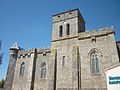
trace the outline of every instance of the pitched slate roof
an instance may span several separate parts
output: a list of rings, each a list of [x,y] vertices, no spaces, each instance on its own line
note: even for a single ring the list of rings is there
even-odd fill
[[[16,42],[9,48],[12,49],[23,50],[25,50],[23,48],[19,47],[18,43]]]

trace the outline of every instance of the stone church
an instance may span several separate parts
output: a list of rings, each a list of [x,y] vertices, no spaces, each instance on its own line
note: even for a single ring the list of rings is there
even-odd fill
[[[71,10],[56,14],[52,16],[52,35],[51,48],[34,48],[29,50],[21,49],[17,43],[14,43],[10,49],[10,59],[7,73],[6,78],[5,86],[6,90],[107,90],[105,70],[110,67],[119,63],[120,61],[119,59],[120,55],[120,42],[116,42],[115,37],[115,32],[114,27],[109,27],[101,28],[98,30],[91,30],[90,32],[86,32],[85,25],[85,21],[79,10],[80,9],[75,9]]]

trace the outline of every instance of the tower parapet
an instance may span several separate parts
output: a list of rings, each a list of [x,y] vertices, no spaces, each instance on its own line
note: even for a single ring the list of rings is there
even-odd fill
[[[55,23],[69,19],[79,17],[77,16],[81,16],[79,9],[74,9],[72,10],[71,10],[60,13],[53,15],[53,23]],[[83,21],[84,21],[84,20],[83,19]]]

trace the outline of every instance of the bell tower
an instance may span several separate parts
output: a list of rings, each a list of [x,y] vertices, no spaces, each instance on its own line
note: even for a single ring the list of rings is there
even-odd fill
[[[54,71],[55,71],[55,90],[79,90],[80,88],[80,71],[79,67],[80,69],[79,49],[79,45],[77,44],[78,38],[78,34],[82,32],[85,32],[85,22],[79,10],[78,9],[75,9],[71,10],[56,14],[57,15],[53,15],[52,19],[52,49],[55,49],[56,51],[56,59],[54,60],[55,62],[55,67],[56,67]]]
[[[77,35],[79,34],[77,33],[84,32],[85,32],[85,22],[79,10],[80,9],[75,9],[71,10],[64,12],[54,15],[53,14],[52,21],[52,41],[56,41],[57,39],[57,41],[62,39],[74,37]]]

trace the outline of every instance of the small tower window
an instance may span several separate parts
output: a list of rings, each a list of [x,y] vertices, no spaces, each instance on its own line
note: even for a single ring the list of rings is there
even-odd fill
[[[66,66],[65,65],[65,56],[63,56],[62,59],[62,67]]]
[[[66,27],[66,35],[69,35],[70,33],[70,24],[67,24]]]
[[[31,57],[31,53],[30,55],[29,53],[27,57],[30,58]]]
[[[62,24],[59,28],[59,36],[62,37],[63,32],[63,28]]]
[[[23,62],[20,67],[20,74],[18,75],[23,76],[24,75],[25,67],[25,62]]]
[[[91,37],[92,44],[93,43],[97,42],[96,41],[96,37]]]
[[[43,63],[41,67],[41,78],[46,78],[46,63]]]
[[[91,62],[91,72],[94,74],[99,74],[100,72],[100,65],[99,61],[100,63],[99,59],[98,54],[96,51],[92,51],[90,56]]]

